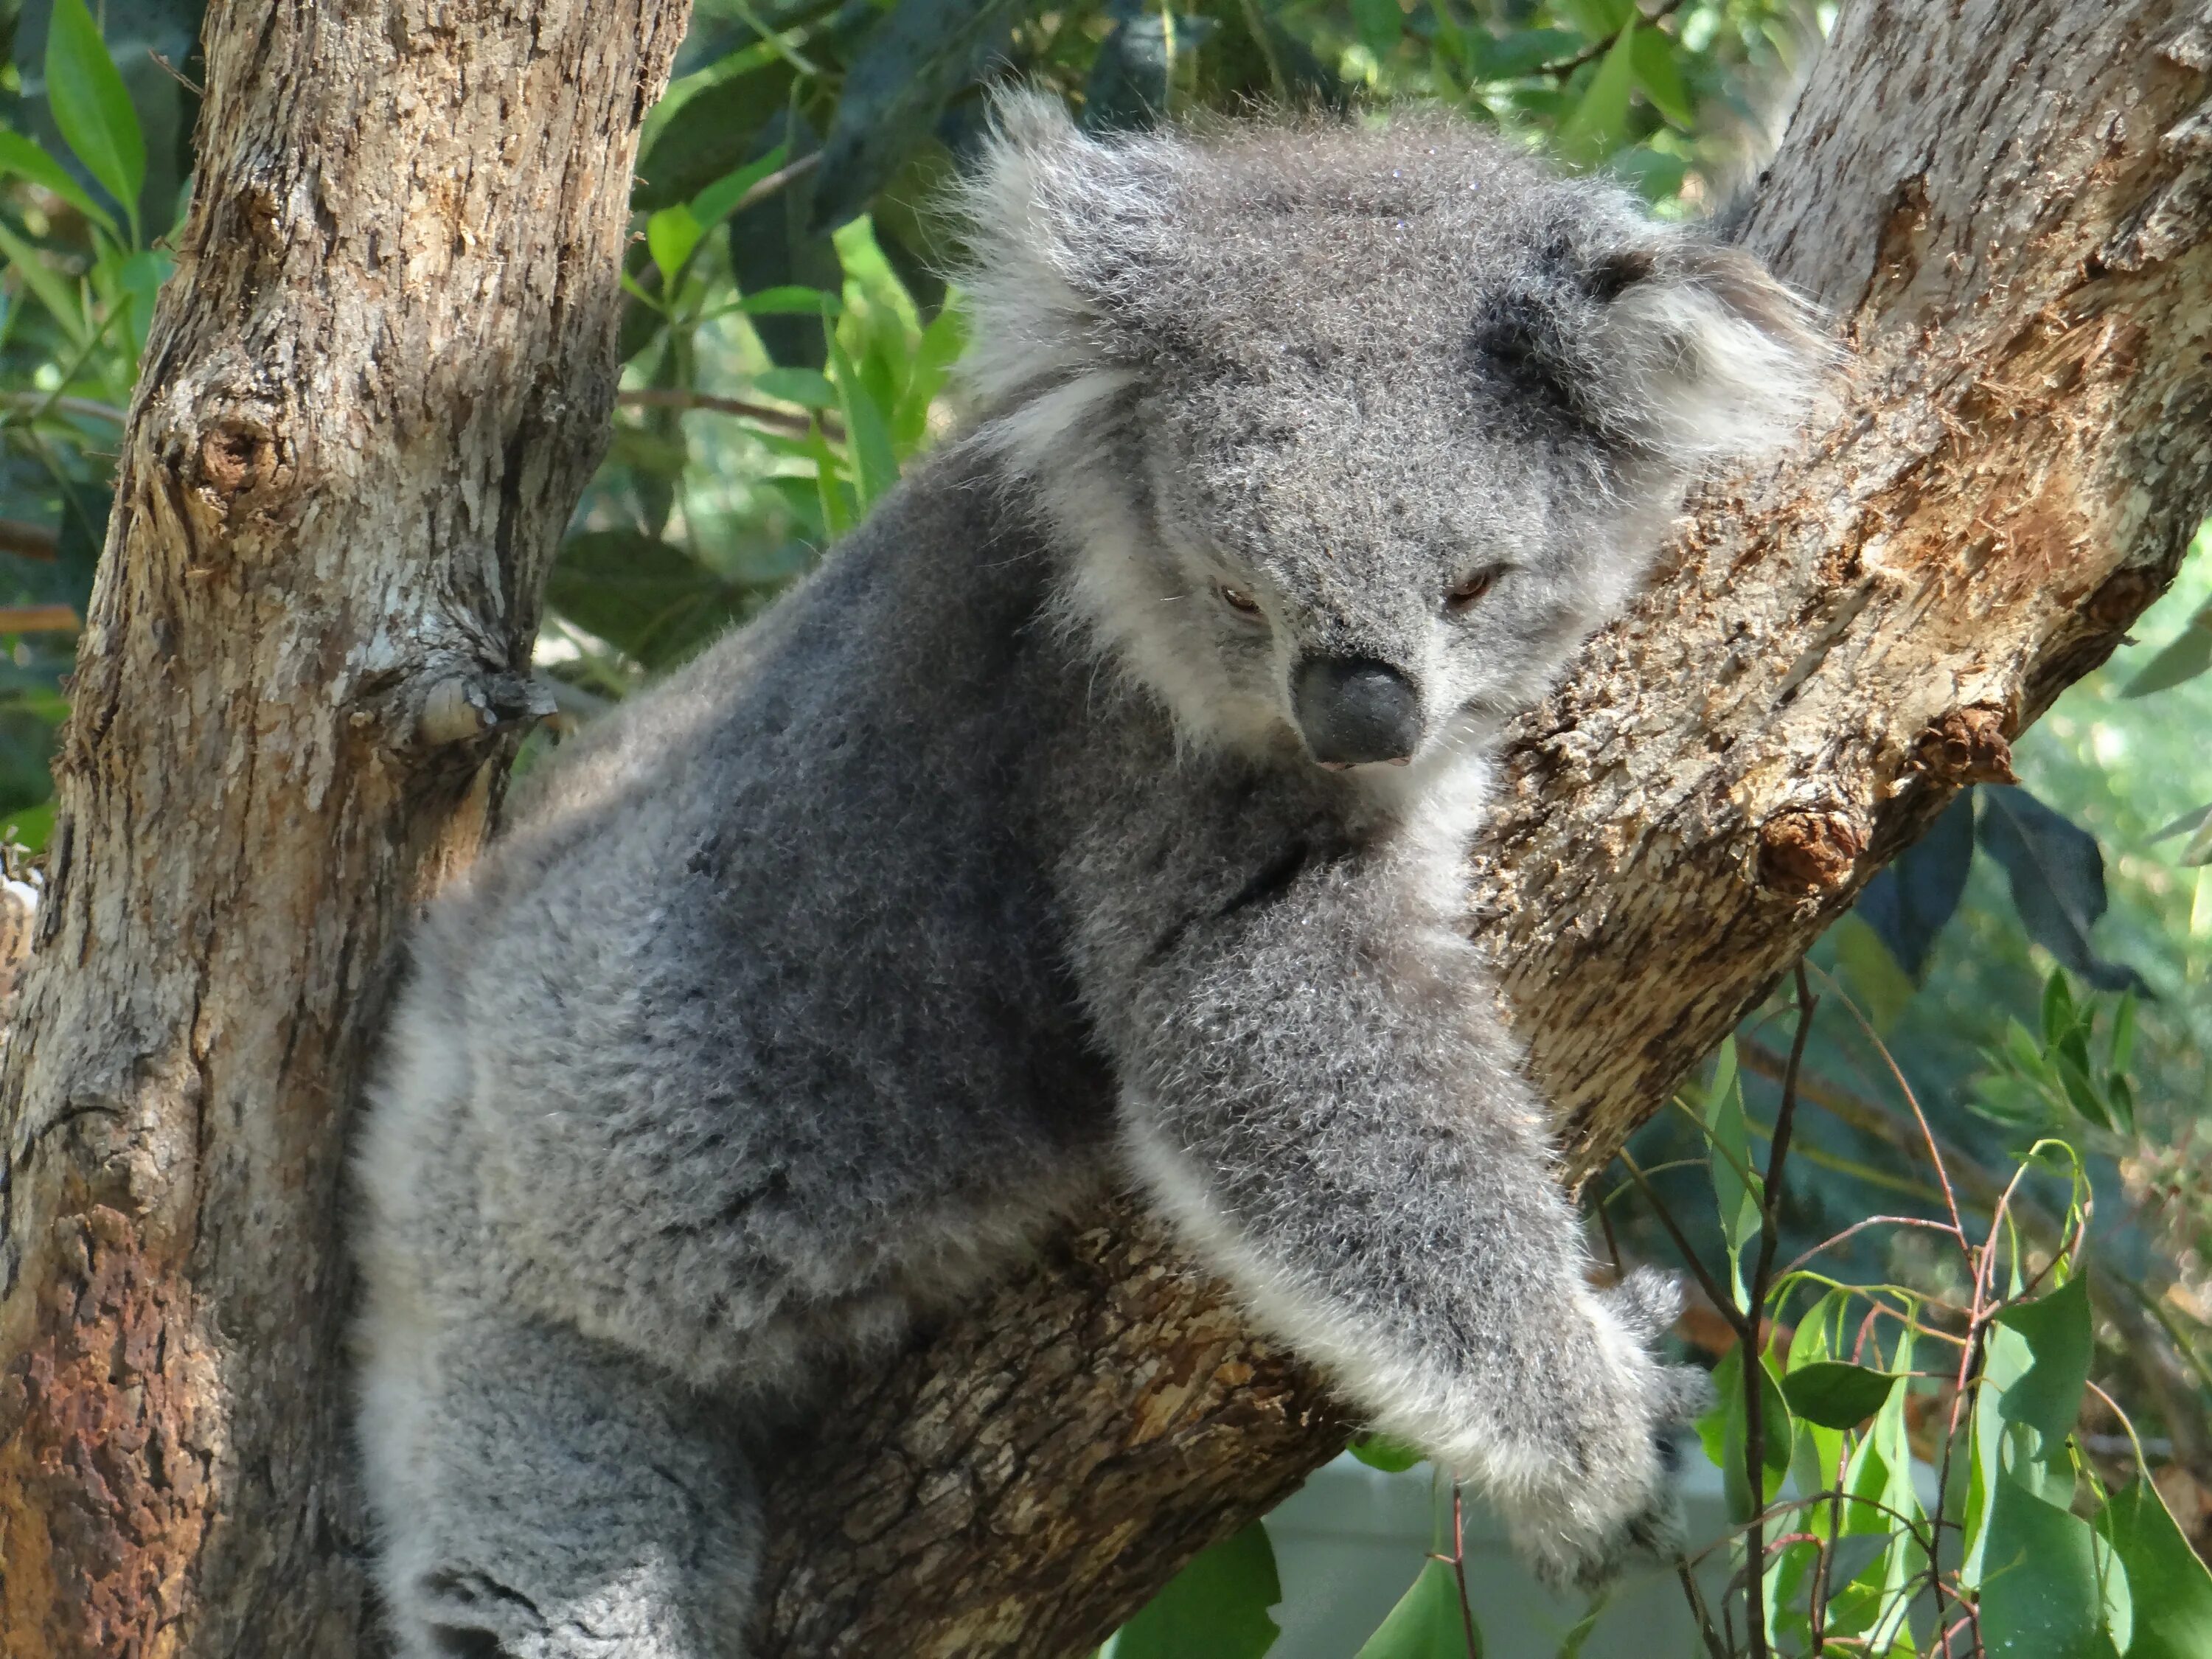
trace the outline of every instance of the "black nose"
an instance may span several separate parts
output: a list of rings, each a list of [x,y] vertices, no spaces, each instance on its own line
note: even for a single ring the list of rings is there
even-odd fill
[[[1297,669],[1293,686],[1295,714],[1311,754],[1323,764],[1341,765],[1408,760],[1421,732],[1419,699],[1413,686],[1396,670],[1374,659],[1328,657],[1309,659]]]

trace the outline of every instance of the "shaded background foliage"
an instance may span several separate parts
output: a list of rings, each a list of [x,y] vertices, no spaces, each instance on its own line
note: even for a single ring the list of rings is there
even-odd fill
[[[981,132],[986,85],[1011,76],[1056,90],[1092,131],[1261,106],[1357,112],[1388,101],[1431,101],[1623,179],[1668,216],[1723,215],[1781,122],[1828,16],[1800,0],[701,0],[673,85],[648,122],[635,188],[622,345],[627,371],[610,448],[559,553],[537,662],[570,724],[596,713],[771,600],[958,419],[949,372],[964,339],[957,295],[945,286],[958,234],[930,204]],[[1715,1072],[1654,1120],[1590,1196],[1609,1244],[1627,1257],[1669,1260],[1679,1232],[1728,1304],[1763,1221],[1788,1259],[1870,1213],[1944,1214],[1936,1170],[1890,1065],[1911,1083],[1965,1202],[1984,1206],[2026,1160],[2016,1219],[2031,1273],[2058,1261],[2081,1304],[2080,1371],[2117,1402],[2036,1427],[2028,1464],[2069,1455],[2116,1483],[2134,1466],[2118,1412],[2131,1415],[2170,1507],[2202,1547],[2212,1523],[2212,1151],[2199,1133],[2212,1049],[2212,561],[2199,557],[2116,661],[2075,688],[2014,752],[2019,781],[1978,787],[1869,891],[1813,955],[1824,1011],[1809,1029],[1788,1189],[1762,1217],[1748,1167],[1765,1159],[1796,1014],[1787,991],[1749,1018]],[[0,821],[36,848],[51,818],[46,766],[107,511],[116,441],[191,171],[199,9],[190,0],[46,0],[0,11]],[[1275,1571],[1261,1532],[1212,1554],[1116,1641],[1119,1656],[1264,1651]],[[1821,1382],[1850,1394],[1850,1366],[1808,1285],[1772,1304],[1796,1332],[1775,1355],[1778,1422],[1802,1406],[1798,1454],[1820,1426]],[[1963,1269],[1919,1231],[1858,1233],[1826,1261],[1839,1279],[1955,1299]],[[1940,1387],[1885,1383],[1856,1455],[1938,1456]],[[1425,1571],[1372,1654],[1466,1650],[1456,1596]],[[1741,1306],[1694,1310],[1685,1331],[1741,1380]],[[2086,1250],[2067,1233],[2082,1193],[2072,1163],[2029,1154],[2047,1136],[2069,1142],[2096,1199]],[[1879,1648],[1915,1639],[1871,1606],[1855,1640]],[[1724,1411],[1705,1426],[1719,1460],[1744,1449]],[[1907,1369],[1893,1340],[1870,1368]]]

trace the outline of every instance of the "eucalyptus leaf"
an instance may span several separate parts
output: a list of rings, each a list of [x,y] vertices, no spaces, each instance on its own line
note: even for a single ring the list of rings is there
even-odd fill
[[[2038,1496],[2008,1471],[1997,1476],[1980,1585],[1978,1626],[1987,1659],[2115,1659],[2115,1649],[2106,1632],[2095,1535],[2087,1523]]]
[[[2127,1576],[2132,1630],[2126,1659],[2202,1659],[2212,1655],[2212,1574],[2193,1551],[2150,1482],[2139,1478],[2110,1498],[2094,1522],[2096,1532],[2109,1543]]]
[[[28,137],[12,131],[0,131],[0,174],[14,173],[65,200],[88,217],[112,233],[115,228],[114,218],[94,199],[65,168]]]
[[[1798,1366],[1786,1372],[1779,1384],[1790,1409],[1796,1416],[1828,1429],[1851,1430],[1872,1416],[1887,1398],[1896,1379],[1889,1374],[1844,1361],[1829,1360]]]
[[[1984,802],[1978,823],[1980,844],[2006,869],[2015,907],[2030,936],[2066,967],[2103,990],[2148,989],[2135,969],[2100,958],[2092,944],[2091,929],[2107,905],[2102,856],[2094,838],[2018,786],[1985,785],[1979,789]]]
[[[83,166],[122,208],[136,236],[139,198],[146,175],[146,155],[140,125],[125,83],[83,0],[52,0],[45,64],[49,106],[56,127]]]
[[[1410,1446],[1381,1434],[1367,1434],[1353,1437],[1347,1448],[1352,1455],[1359,1462],[1384,1473],[1401,1473],[1414,1468],[1423,1460],[1421,1452]]]
[[[2181,633],[2158,653],[2128,684],[2120,695],[2127,698],[2139,697],[2172,688],[2212,669],[2212,602],[2209,602],[2191,617]]]
[[[1200,1553],[1115,1635],[1106,1651],[1111,1659],[1261,1659],[1280,1632],[1268,1610],[1283,1599],[1273,1552],[1264,1526],[1256,1521],[1225,1541]]]
[[[2002,1388],[1998,1410],[2003,1420],[2027,1425],[2041,1437],[2045,1457],[2056,1455],[2078,1417],[2094,1353],[2094,1328],[2086,1279],[2079,1275],[2036,1300],[2008,1306],[1997,1316],[1997,1322],[2025,1339],[2031,1362],[2026,1371]]]
[[[1604,57],[1580,100],[1559,130],[1554,141],[1557,152],[1570,163],[1584,167],[1594,166],[1620,147],[1625,137],[1630,97],[1634,77],[1633,52],[1638,27],[1632,26],[1623,29]]]
[[[1466,1618],[1451,1566],[1443,1560],[1431,1559],[1373,1635],[1359,1648],[1354,1659],[1467,1659],[1469,1652]]]
[[[1870,880],[1856,902],[1853,912],[1874,929],[1906,974],[1917,982],[1923,975],[1936,939],[1957,909],[1965,891],[1974,850],[1974,791],[1960,793],[1919,839]]]

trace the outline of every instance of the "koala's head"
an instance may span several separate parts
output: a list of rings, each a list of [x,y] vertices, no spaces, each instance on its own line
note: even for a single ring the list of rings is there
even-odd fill
[[[968,368],[993,443],[1028,477],[1073,551],[1068,609],[1170,706],[1187,740],[1276,747],[1334,768],[1405,762],[1455,749],[1541,696],[1576,644],[1626,602],[1693,476],[1784,443],[1815,395],[1828,355],[1804,307],[1745,254],[1651,221],[1618,188],[1558,178],[1504,143],[1462,124],[1400,117],[1385,125],[1248,125],[1095,139],[1077,132],[1054,100],[1022,95],[1000,101],[996,136],[967,192],[975,342]]]

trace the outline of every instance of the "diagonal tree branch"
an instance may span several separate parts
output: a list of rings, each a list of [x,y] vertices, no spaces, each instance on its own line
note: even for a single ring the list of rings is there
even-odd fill
[[[1585,1180],[1886,861],[1929,823],[1961,781],[2004,766],[2008,740],[2108,652],[2170,578],[2212,496],[2212,26],[2196,0],[1860,0],[1847,7],[1750,216],[1749,243],[1842,319],[1858,360],[1841,415],[1791,464],[1705,492],[1646,601],[1585,651],[1569,684],[1520,726],[1497,823],[1476,860],[1473,918],[1561,1119],[1570,1182]],[[1110,1203],[1032,1272],[963,1315],[899,1365],[855,1382],[775,1490],[758,1639],[763,1655],[1044,1656],[1085,1652],[1194,1551],[1235,1531],[1339,1448],[1346,1430],[1315,1376],[1243,1328],[1217,1286],[1189,1271],[1153,1222]]]

